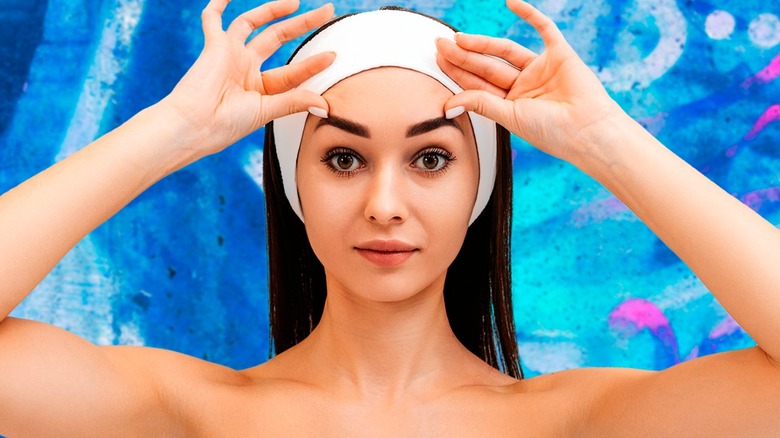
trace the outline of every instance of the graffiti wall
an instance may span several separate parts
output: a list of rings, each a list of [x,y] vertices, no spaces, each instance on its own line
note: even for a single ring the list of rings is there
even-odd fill
[[[163,180],[78,244],[13,315],[51,322],[101,344],[135,344],[169,348],[241,369],[267,360],[269,348],[263,198],[260,186],[262,131],[218,155],[207,158]],[[604,188],[568,165],[513,139],[515,186],[513,256],[513,293],[521,354],[527,375],[580,366],[625,366],[660,369],[699,355],[753,345],[751,340],[726,313],[685,265]],[[538,0],[534,3],[552,18],[621,105],[672,150],[773,223],[780,223],[780,117],[780,6],[772,0],[717,0],[686,2],[671,0]],[[202,45],[199,17],[205,1],[117,0],[0,1],[0,193],[68,155],[167,94],[197,56]],[[443,18],[463,30],[510,38],[539,51],[542,43],[530,27],[514,18],[498,0],[399,1],[395,3]],[[370,0],[336,0],[338,13],[375,8],[387,2]],[[225,21],[254,4],[248,0],[233,0]],[[283,47],[269,63],[282,65],[294,47]],[[325,2],[303,1],[306,10]]]

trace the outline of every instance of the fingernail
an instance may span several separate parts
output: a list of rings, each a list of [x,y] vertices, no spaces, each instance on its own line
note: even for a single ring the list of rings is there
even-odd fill
[[[318,107],[311,106],[309,107],[308,108],[308,112],[313,115],[320,118],[328,118],[328,114],[326,110]]]
[[[463,106],[457,106],[450,109],[445,112],[445,118],[447,119],[451,119],[455,118],[459,116],[465,112],[465,107]]]

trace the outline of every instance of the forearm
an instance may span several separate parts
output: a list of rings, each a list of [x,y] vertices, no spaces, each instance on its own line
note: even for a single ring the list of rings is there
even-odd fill
[[[780,359],[780,279],[777,263],[780,258],[780,231],[746,206],[720,188],[666,148],[629,117],[599,127],[602,135],[598,142],[583,147],[588,153],[574,161],[579,167],[599,181],[629,207],[646,224],[691,268],[725,308],[768,354],[776,360]]]
[[[173,112],[158,104],[140,113],[124,124],[76,153],[0,196],[0,320],[6,317],[30,292],[77,242],[109,218],[156,181],[194,159],[190,155],[192,138],[188,138]]]

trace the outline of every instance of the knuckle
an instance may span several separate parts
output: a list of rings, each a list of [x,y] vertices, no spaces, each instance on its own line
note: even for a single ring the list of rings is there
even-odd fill
[[[275,27],[273,31],[274,36],[276,40],[280,43],[287,41],[287,33],[284,29],[277,27]]]
[[[494,65],[487,65],[483,68],[482,75],[483,77],[489,80],[493,79],[496,76],[497,70]]]
[[[510,39],[506,38],[502,38],[499,43],[498,48],[498,52],[500,57],[505,57],[511,54],[512,48],[515,43]]]
[[[254,27],[252,22],[247,16],[241,15],[234,20],[233,24],[241,28],[245,32],[249,32],[253,31],[255,27]]]

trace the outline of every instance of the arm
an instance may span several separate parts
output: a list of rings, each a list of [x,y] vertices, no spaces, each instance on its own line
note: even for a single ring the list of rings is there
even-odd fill
[[[206,155],[216,153],[276,117],[317,107],[327,110],[327,102],[317,94],[291,89],[332,62],[333,54],[318,55],[298,64],[259,73],[262,62],[283,43],[307,32],[333,16],[330,5],[272,25],[245,44],[246,39],[254,29],[297,10],[297,1],[285,0],[269,3],[241,15],[223,32],[221,14],[228,0],[213,0],[203,12],[203,22],[206,44],[200,57],[170,95],[75,154],[0,196],[0,369],[0,432],[14,436],[66,434],[69,427],[89,427],[92,434],[128,426],[128,431],[149,432],[148,426],[157,424],[165,409],[154,409],[165,403],[153,374],[160,368],[148,366],[143,350],[96,347],[64,331],[46,325],[13,319],[7,316],[78,241],[162,177]]]
[[[448,101],[444,110],[461,107],[491,118],[540,149],[575,165],[609,189],[664,241],[696,273],[724,307],[757,342],[758,348],[701,358],[659,373],[620,372],[615,384],[600,385],[610,395],[599,402],[606,410],[620,411],[627,401],[643,397],[647,402],[628,421],[637,420],[640,415],[655,416],[651,409],[660,408],[671,397],[682,397],[683,420],[726,426],[731,421],[754,422],[752,416],[769,406],[776,410],[780,402],[780,274],[775,262],[780,258],[780,231],[673,154],[620,109],[587,66],[576,55],[552,21],[531,6],[518,0],[507,0],[509,8],[536,28],[545,42],[545,52],[539,55],[510,41],[474,35],[458,35],[456,44],[439,40],[440,66],[467,90]],[[780,420],[776,416],[763,418],[765,427],[780,428]],[[735,418],[708,414],[728,411],[735,413]],[[702,390],[707,381],[719,381],[712,389]],[[672,426],[657,421],[650,429]],[[736,395],[746,403],[731,403]],[[507,62],[484,56],[485,52]],[[604,401],[621,399],[622,403]],[[699,403],[705,397],[709,404]]]

